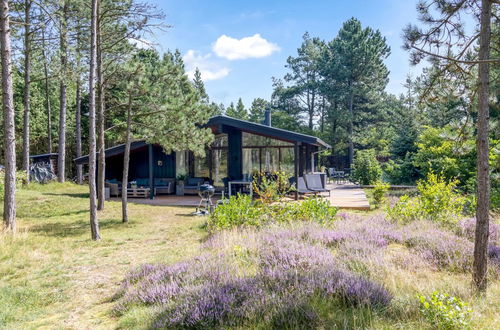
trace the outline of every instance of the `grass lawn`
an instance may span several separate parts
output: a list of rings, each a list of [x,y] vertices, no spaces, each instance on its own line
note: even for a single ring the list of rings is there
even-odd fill
[[[202,228],[203,218],[190,216],[191,208],[147,206],[130,204],[130,222],[126,224],[121,223],[121,204],[117,202],[108,202],[104,211],[99,214],[102,241],[94,242],[90,240],[87,187],[68,183],[64,184],[53,183],[45,186],[35,185],[18,191],[18,233],[14,238],[0,235],[0,328],[37,328],[41,327],[58,328],[114,328],[119,321],[110,312],[113,305],[111,298],[128,270],[143,263],[150,262],[172,263],[189,257],[196,253],[202,240],[206,234]]]

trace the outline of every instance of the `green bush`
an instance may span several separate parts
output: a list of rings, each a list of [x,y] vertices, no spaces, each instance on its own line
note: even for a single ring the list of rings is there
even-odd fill
[[[377,207],[381,205],[385,200],[385,196],[390,186],[389,184],[379,181],[375,184],[372,194],[374,202]]]
[[[315,197],[310,197],[299,203],[295,202],[275,203],[270,204],[252,200],[250,196],[246,195],[232,196],[228,202],[220,205],[215,210],[210,216],[207,222],[207,227],[209,231],[214,231],[239,227],[258,227],[270,223],[289,223],[295,221],[312,221],[320,223],[328,223],[333,221],[338,209],[331,206],[327,200]]]
[[[255,205],[252,199],[249,195],[245,195],[237,194],[236,196],[232,196],[227,203],[220,204],[210,216],[208,219],[207,224],[209,231],[228,229],[241,226],[252,226],[257,227],[262,224],[263,210],[262,208]]]
[[[28,182],[27,177],[27,172],[25,171],[16,171],[16,186],[18,189],[20,188]],[[4,200],[4,181],[5,171],[4,169],[0,169],[0,200]]]
[[[409,153],[402,159],[390,160],[384,164],[383,169],[383,177],[392,184],[401,185],[413,185],[420,177],[420,175],[413,163],[413,154]]]
[[[337,213],[338,209],[330,205],[329,201],[323,198],[314,197],[310,197],[305,199],[302,203],[288,203],[296,209],[296,215],[295,219],[306,221],[314,221],[324,223],[332,221]]]
[[[270,173],[258,172],[253,175],[253,190],[256,195],[259,196],[261,203],[267,204],[275,202],[279,200],[284,197],[291,192],[292,188],[289,179],[292,176],[283,171],[277,171]]]
[[[380,165],[376,158],[375,151],[373,150],[361,150],[357,151],[353,166],[353,170],[352,177],[354,181],[358,182],[363,185],[367,185],[372,184],[376,182],[381,179],[382,170]]]
[[[500,211],[500,188],[492,188],[491,193],[491,203],[490,208],[495,211]]]
[[[431,172],[428,176],[427,180],[418,181],[417,188],[419,195],[415,197],[403,196],[394,207],[388,209],[387,213],[390,218],[396,221],[404,223],[419,219],[426,219],[434,221],[446,226],[451,227],[457,223],[460,218],[467,203],[467,199],[456,192],[456,181],[452,181],[446,182],[442,177]]]
[[[465,302],[458,298],[444,294],[435,291],[429,298],[421,295],[419,296],[420,312],[433,327],[439,329],[458,329],[469,328],[471,310]]]

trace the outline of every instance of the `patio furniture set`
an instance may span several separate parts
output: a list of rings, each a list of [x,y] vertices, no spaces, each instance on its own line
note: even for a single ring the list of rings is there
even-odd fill
[[[330,182],[334,182],[338,184],[341,184],[349,182],[350,180],[351,169],[350,168],[346,168],[343,170],[338,170],[335,168],[327,168],[328,181]]]
[[[148,178],[139,178],[128,183],[126,191],[128,197],[137,198],[149,198],[151,190]],[[154,178],[154,190],[153,195],[155,196],[163,194],[174,194],[176,191],[176,182],[174,178]],[[182,195],[187,194],[198,194],[199,185],[200,187],[206,180],[202,178],[188,178],[183,185],[177,185],[177,192],[181,191]],[[121,196],[123,188],[121,182],[115,179],[112,179],[105,182],[106,187],[110,189],[110,195],[116,197]]]

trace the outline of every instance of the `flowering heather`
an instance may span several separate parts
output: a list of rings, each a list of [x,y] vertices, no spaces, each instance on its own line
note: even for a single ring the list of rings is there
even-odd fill
[[[146,264],[133,271],[125,278],[115,308],[118,313],[125,312],[134,305],[152,305],[157,313],[151,326],[165,328],[212,328],[243,327],[261,324],[265,327],[294,328],[320,327],[324,310],[317,310],[311,302],[319,299],[323,309],[327,306],[362,306],[369,309],[386,306],[391,303],[392,296],[382,284],[377,283],[374,279],[384,280],[385,276],[396,268],[420,271],[430,266],[435,269],[459,272],[470,271],[472,263],[472,242],[430,222],[423,221],[402,225],[387,221],[383,216],[364,217],[339,213],[339,219],[326,227],[316,223],[273,225],[257,229],[237,229],[219,232],[211,236],[202,246],[204,253],[197,258],[170,266]],[[492,264],[500,265],[500,248],[492,246],[489,254]]]
[[[458,230],[459,234],[465,237],[471,241],[475,241],[475,237],[476,219],[474,218],[470,218],[468,219],[464,219],[459,222],[458,226]],[[490,221],[489,228],[489,239],[491,243],[495,244],[500,244],[500,225]]]
[[[436,225],[423,221],[419,221],[411,224],[405,227],[404,244],[428,261],[439,269],[445,269],[458,272],[468,272],[471,270],[473,258],[473,244],[469,240],[455,235],[451,232],[441,229]]]
[[[491,263],[500,269],[500,246],[490,246],[488,250],[488,256],[490,259]]]
[[[326,303],[340,301],[347,305],[378,306],[386,306],[390,303],[392,296],[383,286],[348,270],[338,263],[331,249],[312,238],[314,232],[328,230],[320,226],[306,226],[294,229],[276,228],[254,232],[246,232],[231,243],[239,247],[245,246],[240,240],[247,238],[254,243],[244,247],[257,257],[254,267],[242,267],[238,260],[238,254],[230,253],[231,249],[226,246],[227,242],[220,242],[228,237],[222,234],[209,240],[204,247],[216,248],[213,254],[207,253],[199,258],[170,266],[149,264],[132,271],[124,281],[122,291],[115,309],[119,313],[136,304],[155,305],[160,311],[152,326],[158,328],[186,327],[195,328],[208,328],[234,326],[244,326],[245,322],[251,322],[257,320],[282,326],[302,324],[309,325],[317,321],[319,316],[308,306],[312,299],[319,297]],[[291,231],[299,233],[295,235]]]

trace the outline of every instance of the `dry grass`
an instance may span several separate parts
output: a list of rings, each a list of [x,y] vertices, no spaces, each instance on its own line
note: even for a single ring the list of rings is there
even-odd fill
[[[20,190],[18,194],[18,219],[19,233],[14,237],[0,235],[0,327],[11,328],[114,328],[118,321],[110,312],[112,305],[110,299],[116,291],[120,281],[129,269],[145,262],[175,262],[197,253],[199,245],[205,234],[201,227],[204,219],[190,216],[191,208],[149,206],[145,205],[130,205],[130,221],[127,225],[121,222],[121,203],[110,201],[99,215],[103,241],[91,242],[88,220],[88,207],[87,188],[71,184],[53,184],[45,186],[33,185],[28,189]]]

